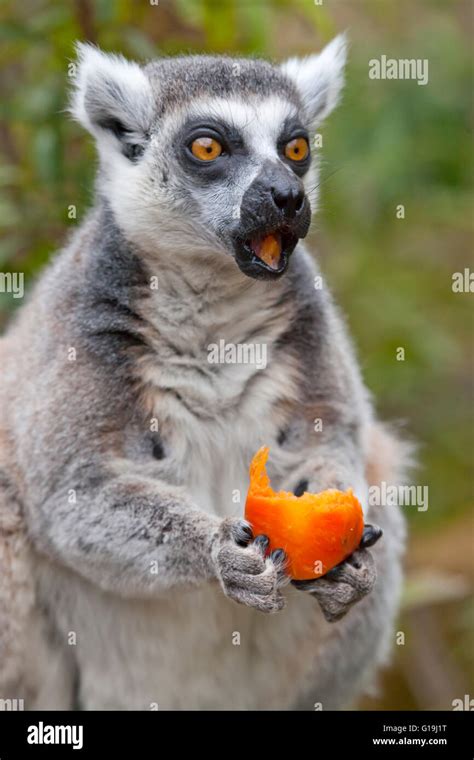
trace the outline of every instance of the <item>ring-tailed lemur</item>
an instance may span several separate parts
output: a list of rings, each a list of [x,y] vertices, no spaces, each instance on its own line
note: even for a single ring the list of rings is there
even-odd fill
[[[24,698],[30,708],[278,708],[329,709],[350,703],[367,685],[388,651],[399,592],[403,523],[398,508],[371,509],[365,517],[382,527],[385,537],[368,551],[378,534],[369,528],[360,549],[328,576],[305,584],[286,585],[283,552],[267,555],[265,537],[253,539],[242,517],[251,457],[262,444],[269,444],[272,486],[298,492],[353,487],[367,507],[367,483],[396,479],[400,462],[398,446],[376,422],[346,333],[326,287],[315,287],[317,269],[299,241],[306,235],[316,200],[318,154],[311,156],[310,145],[315,128],[336,104],[343,80],[344,40],[338,37],[321,54],[275,66],[261,60],[198,56],[157,60],[144,67],[81,45],[72,113],[96,138],[100,160],[96,206],[43,276],[0,343],[2,416],[0,428],[0,696]],[[209,362],[209,346],[266,346],[266,364]]]

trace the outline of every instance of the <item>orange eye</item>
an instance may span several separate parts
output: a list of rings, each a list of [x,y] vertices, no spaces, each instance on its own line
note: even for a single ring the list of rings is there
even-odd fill
[[[297,137],[286,144],[284,152],[287,158],[293,161],[300,162],[304,160],[309,154],[309,146],[307,140],[303,137]]]
[[[200,160],[205,161],[211,161],[217,158],[222,152],[222,145],[216,140],[214,138],[202,136],[194,140],[191,145],[191,150],[194,156]]]

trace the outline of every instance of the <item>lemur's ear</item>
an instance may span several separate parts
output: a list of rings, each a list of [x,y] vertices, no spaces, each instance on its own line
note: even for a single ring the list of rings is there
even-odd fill
[[[313,127],[322,121],[337,105],[344,81],[344,68],[346,60],[347,41],[346,35],[342,34],[333,39],[320,53],[303,58],[292,58],[282,64],[281,69],[296,85],[302,100],[309,123]]]
[[[132,160],[143,152],[152,120],[153,96],[150,82],[143,70],[138,64],[128,61],[121,56],[104,53],[92,45],[79,43],[77,47],[78,61],[70,108],[71,113],[83,126],[97,138],[100,147],[111,147],[121,152],[128,158]]]

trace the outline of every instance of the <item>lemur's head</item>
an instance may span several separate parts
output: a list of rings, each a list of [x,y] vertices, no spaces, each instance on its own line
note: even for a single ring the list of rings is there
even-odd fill
[[[96,137],[100,159],[99,190],[111,206],[126,236],[148,252],[165,251],[176,257],[183,255],[201,256],[232,255],[243,273],[255,278],[277,278],[287,269],[289,258],[299,240],[307,234],[317,197],[316,156],[311,157],[315,129],[337,103],[343,80],[345,39],[337,36],[319,55],[290,60],[278,67],[261,60],[200,56],[158,59],[143,67],[114,55],[105,54],[90,45],[81,45],[71,112]]]

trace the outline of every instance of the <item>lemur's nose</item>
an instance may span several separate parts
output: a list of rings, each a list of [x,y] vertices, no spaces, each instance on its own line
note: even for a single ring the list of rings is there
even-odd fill
[[[289,218],[294,217],[302,208],[304,201],[304,192],[303,187],[281,182],[276,184],[271,188],[271,192],[273,200],[278,209],[282,211]]]

